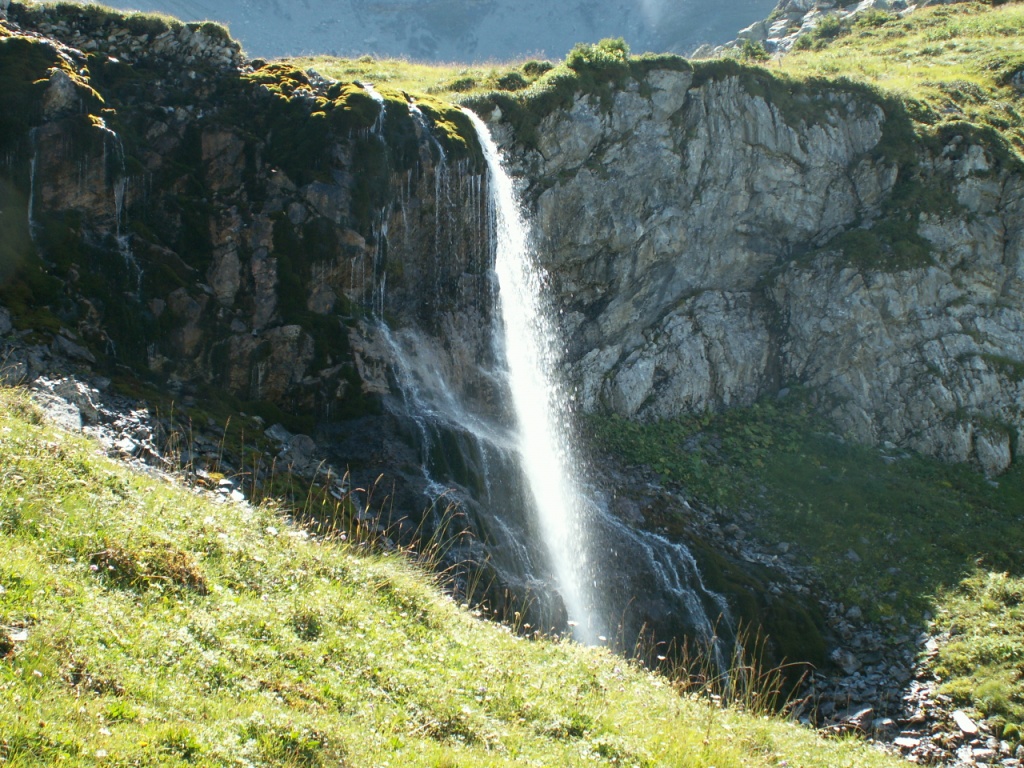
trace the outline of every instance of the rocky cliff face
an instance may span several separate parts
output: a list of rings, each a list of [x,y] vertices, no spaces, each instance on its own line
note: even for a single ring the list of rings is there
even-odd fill
[[[608,409],[634,419],[653,419],[744,404],[796,385],[809,388],[841,432],[868,443],[890,442],[954,461],[975,461],[992,475],[1009,466],[1020,433],[1024,370],[1024,257],[1021,167],[1008,153],[963,131],[927,142],[914,138],[899,107],[853,86],[809,88],[786,84],[727,63],[707,63],[692,71],[655,70],[605,97],[577,94],[570,107],[551,111],[531,136],[521,140],[507,125],[502,136],[529,184],[528,195],[538,223],[539,252],[546,261],[568,341],[567,369],[587,410]]]
[[[371,412],[388,382],[366,320],[387,316],[397,325],[414,323],[426,333],[456,337],[467,355],[479,355],[491,301],[484,239],[484,194],[475,135],[464,114],[434,101],[416,104],[403,94],[323,80],[285,65],[248,66],[224,30],[210,24],[183,24],[71,6],[39,7],[14,3],[0,39],[0,56],[11,107],[0,120],[5,239],[0,297],[22,328],[47,331],[82,346],[104,371],[140,374],[189,397],[229,397],[277,420],[305,426]]]

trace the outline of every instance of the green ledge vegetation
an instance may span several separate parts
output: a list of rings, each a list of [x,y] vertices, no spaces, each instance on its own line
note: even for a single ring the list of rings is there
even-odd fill
[[[713,508],[750,513],[746,531],[773,547],[785,542],[800,563],[813,566],[828,593],[848,606],[858,606],[869,620],[919,624],[934,614],[937,629],[953,636],[929,662],[943,680],[945,691],[985,715],[1004,718],[1009,736],[1019,740],[1024,711],[1024,614],[1020,605],[1024,588],[1024,473],[1018,465],[992,483],[967,465],[952,465],[897,449],[886,450],[860,445],[840,438],[798,391],[780,401],[770,400],[718,414],[685,417],[642,425],[614,417],[592,417],[588,426],[597,446],[620,461],[653,469],[664,483]],[[682,535],[687,521],[665,515],[647,520],[652,528]]]
[[[231,38],[228,28],[223,24],[210,20],[194,23],[186,23],[166,14],[151,12],[125,11],[90,2],[38,1],[31,2],[12,2],[8,10],[9,17],[20,23],[36,25],[42,22],[68,22],[81,29],[97,30],[114,26],[126,29],[133,35],[139,36],[147,34],[152,38],[168,31],[176,32],[187,27],[200,29],[214,40],[229,42]]]
[[[0,763],[11,766],[93,765],[412,766],[593,765],[626,766],[895,766],[897,761],[863,744],[822,738],[792,723],[679,692],[671,682],[608,652],[556,639],[526,639],[505,627],[482,620],[444,595],[428,572],[401,553],[382,554],[353,536],[296,526],[280,504],[244,505],[222,502],[166,479],[135,473],[103,457],[93,442],[46,426],[25,392],[5,387],[0,392]]]
[[[903,100],[916,123],[931,132],[968,127],[1000,136],[1019,155],[1024,153],[1024,124],[1019,100],[1024,83],[1024,6],[1020,3],[965,2],[918,9],[904,17],[880,11],[865,12],[845,21],[829,16],[812,32],[799,37],[792,52],[773,65],[771,69],[794,77],[839,79],[872,85]]]
[[[1024,578],[1004,572],[979,571],[967,578],[954,589],[940,593],[935,628],[949,637],[928,661],[929,668],[943,680],[940,691],[951,696],[960,704],[973,707],[980,714],[997,722],[1005,739],[1018,743],[1024,740]]]

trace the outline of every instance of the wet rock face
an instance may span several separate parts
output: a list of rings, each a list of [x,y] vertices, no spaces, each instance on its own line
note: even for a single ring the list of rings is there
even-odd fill
[[[992,475],[1007,469],[1022,422],[1016,406],[1022,395],[1022,217],[1020,169],[965,136],[954,136],[944,146],[897,148],[897,119],[865,94],[830,87],[791,95],[773,91],[770,81],[718,65],[699,65],[696,73],[657,70],[607,99],[578,94],[572,106],[544,117],[534,149],[517,143],[509,128],[500,134],[527,180],[540,236],[539,252],[547,265],[568,341],[566,367],[586,410],[608,409],[632,418],[649,419],[744,404],[794,383],[817,389],[840,430],[868,443],[890,441],[954,461],[974,461]],[[946,195],[945,202],[928,210],[924,199],[932,189]]]
[[[302,422],[362,415],[386,389],[371,381],[388,360],[365,355],[373,317],[439,334],[459,326],[459,348],[477,359],[486,353],[490,306],[486,238],[486,186],[472,150],[476,137],[468,129],[461,150],[422,116],[414,119],[407,96],[386,92],[378,104],[360,86],[335,84],[279,64],[258,71],[241,64],[238,46],[211,27],[147,21],[145,30],[106,10],[35,9],[14,3],[6,25],[15,36],[0,40],[0,54],[18,60],[25,110],[17,120],[3,123],[1,180],[13,204],[4,206],[4,232],[10,230],[0,297],[20,328],[39,323],[29,312],[44,311],[49,324],[74,329],[102,370],[141,374],[193,395],[205,391],[283,411]]]

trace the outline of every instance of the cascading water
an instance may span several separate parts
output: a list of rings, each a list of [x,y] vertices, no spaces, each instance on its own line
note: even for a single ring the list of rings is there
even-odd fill
[[[30,239],[35,243],[36,225],[34,214],[35,212],[35,204],[36,182],[38,163],[37,128],[32,128],[29,132],[32,152],[30,164],[30,182],[27,209],[28,229]]]
[[[509,385],[516,414],[521,467],[530,491],[548,556],[577,639],[590,644],[605,632],[594,612],[594,599],[588,592],[587,504],[577,484],[578,467],[571,450],[568,426],[562,419],[566,400],[553,373],[557,361],[553,330],[541,305],[541,274],[529,258],[529,231],[521,214],[511,179],[502,168],[498,149],[482,121],[474,113],[466,111],[476,129],[488,168],[492,197],[495,238],[495,270],[498,278],[502,338],[508,369]]]
[[[417,311],[410,313],[408,287],[396,283],[394,297],[378,291],[378,281],[357,290],[371,312],[392,382],[385,402],[397,425],[399,442],[388,444],[395,470],[412,491],[428,497],[409,498],[405,508],[425,509],[426,527],[450,541],[444,563],[466,577],[464,596],[482,600],[498,615],[520,614],[537,629],[571,632],[582,643],[608,642],[628,651],[640,637],[701,641],[725,670],[732,623],[723,597],[705,588],[693,557],[684,545],[625,524],[609,510],[608,491],[592,487],[574,454],[566,396],[556,377],[559,355],[555,333],[544,309],[542,273],[534,266],[528,227],[521,214],[512,181],[502,168],[499,152],[482,121],[470,114],[487,162],[487,176],[477,173],[468,161],[449,162],[441,153],[424,152],[435,160],[419,179],[421,195],[433,191],[434,226],[418,230],[417,251],[432,250],[433,258],[403,264],[406,269],[425,268],[418,276]],[[411,245],[396,229],[394,245],[378,252],[373,271],[385,272],[389,261],[401,259]],[[385,299],[405,304],[406,317],[420,318],[393,330],[384,322]],[[474,569],[497,585],[471,595]],[[374,238],[385,242],[387,213],[373,225]],[[401,177],[402,195],[413,180]],[[429,132],[420,131],[421,141],[430,142]]]
[[[123,143],[119,134],[111,129],[101,122],[98,127],[113,144],[119,172],[113,182],[115,213],[115,240],[127,271],[135,275],[135,295],[140,294],[143,277],[143,271],[141,266],[138,262],[131,247],[131,235],[124,231],[124,225],[126,221],[126,199],[128,187],[128,181],[126,157]],[[106,149],[104,145],[104,157],[106,157]]]
[[[359,84],[378,105],[379,107],[378,115],[371,129],[372,133],[383,140],[383,134],[386,115],[386,103],[384,98],[375,88],[371,83],[365,82],[359,82]]]

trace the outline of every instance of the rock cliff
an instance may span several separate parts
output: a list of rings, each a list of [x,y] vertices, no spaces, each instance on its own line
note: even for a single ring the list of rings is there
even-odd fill
[[[538,222],[538,251],[546,264],[568,342],[566,367],[586,410],[608,409],[630,418],[653,419],[744,404],[795,385],[809,388],[841,432],[866,443],[890,442],[954,461],[974,461],[992,476],[1008,468],[1022,427],[1024,227],[1021,165],[1014,155],[966,125],[923,140],[916,135],[900,105],[860,86],[792,83],[728,62],[699,63],[633,75],[611,92],[576,95],[544,113],[528,133],[513,119],[500,133],[528,183],[527,195]]]
[[[13,5],[0,40],[0,67],[10,103],[0,121],[5,236],[0,297],[21,329],[47,332],[80,345],[107,375],[119,372],[151,379],[186,397],[226,397],[270,418],[301,426],[373,412],[387,384],[365,321],[386,314],[399,325],[414,322],[428,333],[487,326],[490,285],[482,251],[484,198],[475,134],[462,112],[441,103],[354,83],[336,83],[282,64],[244,63],[237,44],[218,26],[120,14],[95,7]],[[474,354],[472,334],[463,333],[459,342]]]

